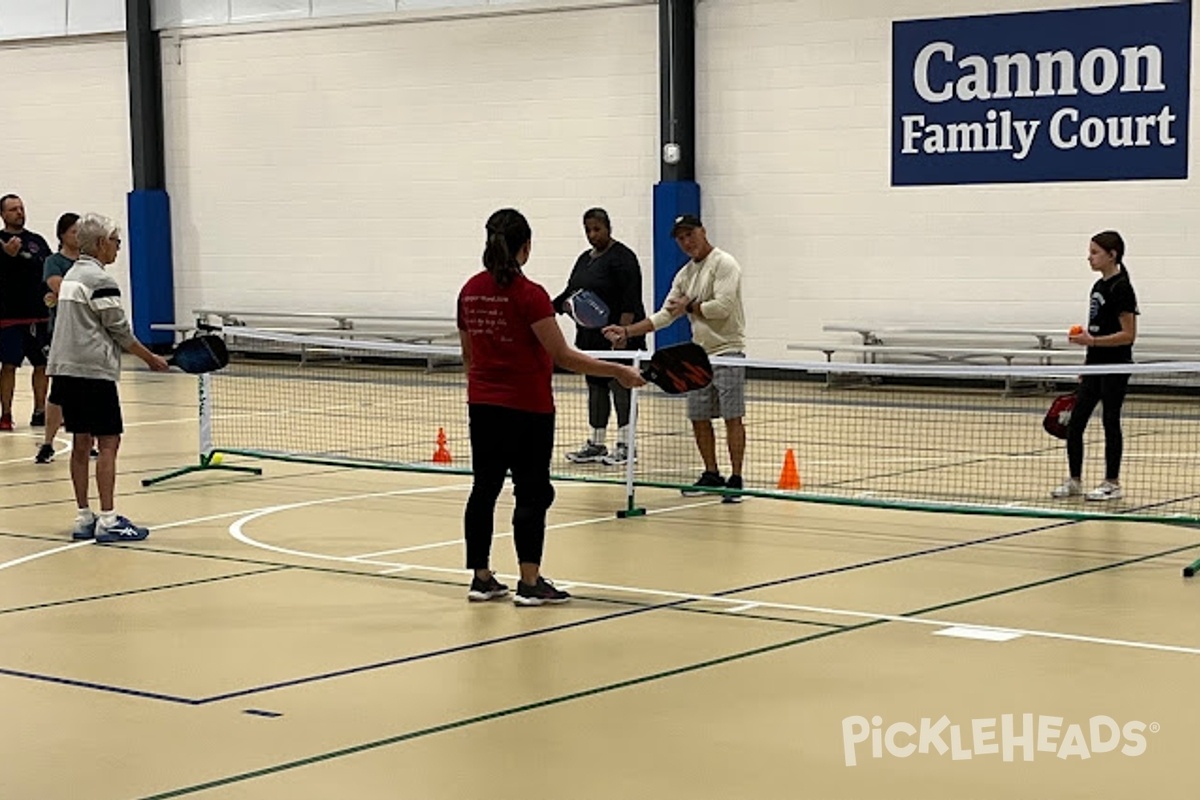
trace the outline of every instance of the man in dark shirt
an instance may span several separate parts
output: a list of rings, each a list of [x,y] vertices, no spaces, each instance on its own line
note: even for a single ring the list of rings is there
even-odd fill
[[[25,229],[26,216],[22,199],[12,193],[0,197],[0,212],[4,225],[0,235],[0,366],[0,431],[13,431],[12,407],[17,369],[26,359],[33,367],[32,385],[34,398],[34,408],[30,424],[34,426],[44,425],[48,381],[45,370],[50,339],[48,327],[49,313],[45,301],[46,290],[42,275],[44,261],[53,252],[41,236]]]

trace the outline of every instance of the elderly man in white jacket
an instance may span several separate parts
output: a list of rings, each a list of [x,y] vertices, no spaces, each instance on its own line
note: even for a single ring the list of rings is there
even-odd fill
[[[78,221],[78,240],[81,256],[62,279],[59,291],[56,322],[47,371],[52,378],[50,400],[62,408],[65,428],[74,435],[70,469],[78,510],[72,535],[76,540],[94,539],[101,543],[144,540],[150,532],[117,513],[114,506],[116,462],[123,426],[117,387],[121,372],[120,352],[130,352],[156,371],[167,371],[168,363],[136,340],[121,301],[121,293],[117,282],[104,268],[115,261],[120,247],[120,230],[112,220],[96,214],[87,214]],[[97,448],[96,481],[100,502],[99,516],[91,510],[89,500],[89,455],[94,443]]]

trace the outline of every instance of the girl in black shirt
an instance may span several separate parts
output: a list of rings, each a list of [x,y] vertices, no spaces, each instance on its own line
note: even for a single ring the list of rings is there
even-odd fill
[[[1085,364],[1132,364],[1132,347],[1136,338],[1138,307],[1136,296],[1123,261],[1125,242],[1116,231],[1104,231],[1091,238],[1088,260],[1092,270],[1100,273],[1101,278],[1092,286],[1087,329],[1069,337],[1070,342],[1088,346]],[[1081,481],[1084,453],[1084,432],[1097,403],[1103,406],[1102,416],[1105,433],[1106,479],[1084,496],[1089,501],[1117,500],[1124,496],[1119,479],[1123,448],[1121,410],[1130,377],[1129,373],[1084,374],[1077,390],[1077,401],[1068,426],[1067,448],[1070,477],[1051,492],[1053,497],[1062,498],[1083,494]]]

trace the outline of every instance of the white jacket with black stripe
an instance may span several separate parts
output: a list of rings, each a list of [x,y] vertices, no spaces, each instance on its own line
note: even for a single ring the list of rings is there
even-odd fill
[[[136,342],[129,320],[122,305],[119,285],[97,260],[83,254],[63,278],[59,291],[56,322],[48,360],[47,373],[52,376],[69,376],[118,382],[120,375],[120,354]]]

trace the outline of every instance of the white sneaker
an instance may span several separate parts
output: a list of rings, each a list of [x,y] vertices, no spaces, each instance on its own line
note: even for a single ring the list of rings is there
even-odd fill
[[[1117,500],[1123,498],[1123,491],[1120,485],[1106,480],[1094,489],[1086,494],[1086,500],[1093,501],[1100,501]]]
[[[1075,496],[1079,496],[1083,494],[1082,484],[1080,480],[1072,478],[1068,478],[1060,485],[1051,490],[1050,494],[1052,498],[1060,499]]]

